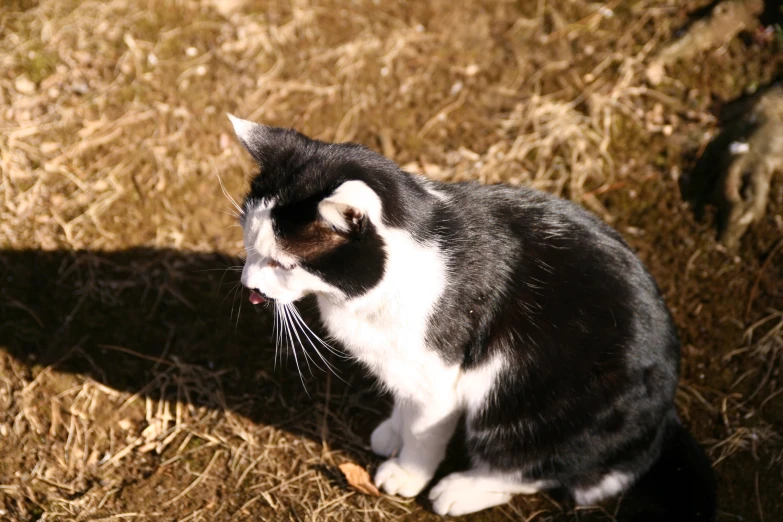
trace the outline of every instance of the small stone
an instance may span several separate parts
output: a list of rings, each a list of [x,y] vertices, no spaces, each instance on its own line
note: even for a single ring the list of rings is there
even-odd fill
[[[29,95],[35,92],[37,87],[35,83],[25,76],[20,76],[15,80],[14,85],[15,88],[19,93]]]
[[[58,151],[60,148],[60,144],[56,142],[43,142],[40,146],[40,151],[47,155]]]
[[[221,133],[219,137],[219,146],[221,150],[225,150],[230,148],[231,144],[231,140],[229,135],[225,133]]]
[[[77,81],[72,84],[72,90],[78,94],[85,94],[89,92],[89,88],[88,84],[84,81]]]
[[[740,155],[748,153],[750,149],[749,144],[746,142],[733,141],[735,142],[730,143],[729,148],[729,152],[733,155]]]

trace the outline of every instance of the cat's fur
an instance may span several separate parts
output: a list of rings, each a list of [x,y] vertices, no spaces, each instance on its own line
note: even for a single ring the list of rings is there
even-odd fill
[[[677,520],[713,520],[714,510],[713,478],[702,454],[677,419],[673,403],[679,368],[679,343],[673,322],[653,279],[619,234],[579,206],[534,190],[504,186],[438,183],[403,172],[391,161],[359,145],[320,143],[292,130],[262,126],[232,117],[237,136],[261,166],[243,205],[242,225],[248,255],[242,277],[243,285],[283,304],[314,293],[326,330],[371,371],[394,396],[393,413],[371,434],[372,449],[387,458],[375,475],[375,483],[388,493],[414,497],[425,488],[442,460],[457,423],[464,418],[467,448],[474,467],[445,477],[429,493],[435,512],[462,515],[506,502],[515,494],[565,487],[579,504],[590,504],[625,491],[659,462],[673,462],[661,480],[677,487],[661,512]]]

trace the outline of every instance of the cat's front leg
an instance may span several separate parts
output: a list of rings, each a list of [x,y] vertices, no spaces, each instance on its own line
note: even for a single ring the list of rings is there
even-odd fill
[[[371,448],[374,453],[383,457],[390,457],[401,450],[402,444],[402,414],[399,401],[395,401],[394,407],[389,418],[380,423],[373,432],[371,436]]]
[[[415,496],[427,485],[445,455],[446,449],[459,417],[458,411],[455,404],[447,402],[424,404],[411,401],[398,403],[401,425],[402,447],[398,456],[388,460],[380,466],[375,476],[375,484],[388,493],[409,497]]]

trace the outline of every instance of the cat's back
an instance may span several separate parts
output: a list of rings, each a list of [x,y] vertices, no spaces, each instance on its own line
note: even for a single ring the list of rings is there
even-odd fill
[[[457,183],[442,186],[446,205],[452,211],[440,213],[449,221],[456,240],[442,246],[460,270],[454,270],[450,288],[452,296],[480,296],[480,300],[469,303],[487,316],[485,339],[507,339],[513,334],[517,346],[529,356],[533,351],[546,359],[558,352],[558,368],[590,375],[604,365],[616,367],[622,375],[657,364],[666,375],[662,395],[670,395],[678,370],[679,343],[671,317],[654,279],[620,234],[593,214],[573,203],[533,189],[500,185],[485,186],[474,183]],[[483,347],[477,344],[475,354],[469,353],[467,359],[479,361],[504,343]],[[466,300],[446,298],[442,303],[458,316]]]
[[[553,239],[561,239],[575,241],[597,239],[603,241],[603,246],[630,252],[630,249],[620,234],[593,214],[574,203],[542,191],[526,187],[516,187],[503,184],[485,185],[474,182],[443,184],[440,189],[448,197],[447,201],[458,211],[461,221],[468,222],[478,230],[484,225],[487,229],[494,229],[495,233],[511,233],[518,239],[545,243]],[[559,242],[549,244],[562,247]]]

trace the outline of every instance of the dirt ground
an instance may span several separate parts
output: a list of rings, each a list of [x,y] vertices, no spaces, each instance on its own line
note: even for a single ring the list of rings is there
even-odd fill
[[[643,73],[653,54],[713,7],[708,1],[658,0],[591,2],[580,0],[386,2],[370,1],[10,0],[0,10],[0,520],[204,520],[437,520],[426,500],[368,496],[350,489],[337,466],[348,461],[373,471],[380,462],[368,449],[369,433],[389,410],[389,403],[360,368],[335,356],[336,376],[305,367],[301,381],[292,356],[275,356],[271,309],[252,308],[238,285],[242,238],[217,176],[235,199],[242,195],[253,165],[232,136],[226,112],[265,123],[293,127],[320,139],[361,142],[390,156],[411,171],[442,180],[473,180],[531,185],[578,201],[615,226],[639,253],[657,279],[679,327],[683,345],[682,381],[677,400],[681,415],[708,452],[719,480],[719,521],[783,520],[783,177],[773,177],[768,211],[731,252],[717,243],[713,208],[698,220],[680,190],[717,128],[721,107],[780,78],[783,38],[774,3],[768,1],[759,21],[722,45],[670,66],[661,82],[652,86]],[[577,510],[557,497],[539,494],[463,519],[481,521],[613,520],[618,503]],[[302,303],[301,311],[315,329],[312,303]],[[460,445],[456,440],[449,466],[460,466]]]

